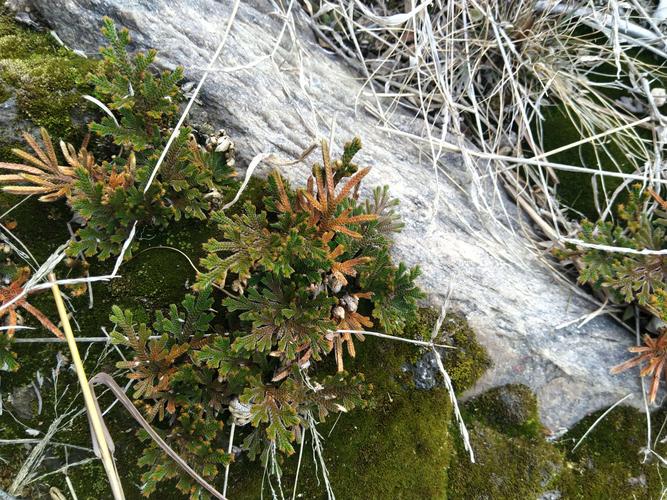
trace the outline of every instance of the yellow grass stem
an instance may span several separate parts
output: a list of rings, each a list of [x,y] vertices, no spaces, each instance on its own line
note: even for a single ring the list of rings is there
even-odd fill
[[[52,284],[52,290],[57,308],[68,345],[80,384],[91,425],[100,449],[102,461],[108,477],[113,495],[115,500],[124,500],[124,494],[105,434],[101,414],[90,389],[83,365],[60,291],[53,272],[48,276]]]

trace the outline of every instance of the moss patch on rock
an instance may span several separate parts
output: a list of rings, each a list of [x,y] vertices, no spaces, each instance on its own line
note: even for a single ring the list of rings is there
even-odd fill
[[[554,487],[561,492],[563,498],[574,499],[607,498],[634,498],[659,499],[665,485],[664,480],[665,470],[657,457],[650,454],[645,462],[642,450],[646,445],[647,433],[645,414],[633,408],[627,407],[619,407],[610,412],[591,432],[576,450],[571,451],[575,444],[603,412],[593,414],[580,422],[559,442],[559,448],[563,450],[566,460],[566,465],[560,478],[555,482]],[[653,415],[654,439],[656,430],[660,428],[665,419],[667,413],[663,410]],[[663,457],[667,455],[667,445],[659,442],[653,444],[655,451]]]
[[[603,498],[660,498],[664,486],[661,476],[663,467],[657,457],[650,457],[644,464],[642,450],[646,442],[646,422],[644,413],[628,407],[616,408],[599,423],[576,450],[572,451],[573,446],[604,411],[590,415],[554,444],[545,439],[538,419],[535,397],[526,386],[509,385],[490,390],[467,403],[463,409],[476,457],[476,464],[470,464],[465,451],[457,443],[448,472],[448,497],[472,499],[505,498],[537,498],[546,493],[552,494],[546,498],[580,499]],[[662,411],[653,415],[654,429],[664,421],[667,412]],[[667,453],[667,445],[656,443],[656,452],[663,456]]]
[[[469,414],[487,426],[509,436],[523,436],[529,438],[537,438],[543,435],[537,409],[537,401],[535,396],[527,386],[511,384],[491,389],[470,402],[466,408]]]
[[[536,498],[545,491],[552,477],[561,467],[562,455],[552,446],[540,439],[506,435],[477,421],[471,421],[469,425],[470,437],[476,456],[476,463],[472,464],[468,461],[467,453],[459,447],[449,471],[449,480],[448,497],[454,499],[523,499]]]
[[[439,349],[442,358],[456,391],[461,393],[470,388],[491,364],[491,360],[483,346],[477,341],[475,333],[462,315],[448,311],[439,334],[439,339],[456,349]],[[420,308],[415,320],[406,326],[403,336],[419,340],[430,340],[434,326],[439,316],[439,311],[432,308]],[[428,374],[430,380],[423,385],[430,387],[442,382],[433,355],[415,350],[410,362],[429,366],[428,371],[438,376],[432,377]]]
[[[455,347],[455,350],[444,350],[442,354],[449,375],[457,393],[462,393],[473,385],[491,365],[491,360],[483,346],[478,342],[474,332],[462,315],[454,313],[448,313],[444,321],[443,326],[445,333],[444,337],[448,339],[447,344]]]
[[[524,386],[509,385],[491,390],[465,404],[464,414],[470,433],[470,439],[475,453],[476,463],[471,464],[463,447],[458,444],[449,472],[448,498],[472,499],[505,498],[536,498],[547,489],[548,485],[561,468],[563,459],[561,451],[546,441],[538,431],[537,406],[535,396]]]
[[[3,101],[15,94],[20,116],[28,119],[36,126],[44,126],[56,137],[68,140],[73,140],[80,135],[81,124],[77,122],[84,112],[85,102],[81,97],[83,79],[96,63],[94,59],[86,59],[61,46],[46,32],[37,32],[18,25],[7,8],[0,9],[0,79]]]

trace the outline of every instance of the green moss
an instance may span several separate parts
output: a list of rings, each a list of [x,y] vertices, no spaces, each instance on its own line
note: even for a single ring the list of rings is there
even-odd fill
[[[603,412],[599,412],[584,419],[576,426],[560,441],[559,446],[565,454],[567,463],[563,473],[554,487],[563,493],[563,498],[574,499],[607,498],[635,498],[656,499],[661,498],[664,470],[656,458],[650,456],[646,463],[642,463],[643,457],[641,451],[646,445],[646,418],[643,413],[628,407],[621,407],[613,410],[597,425],[576,450],[572,451],[574,445]],[[664,410],[653,416],[654,427],[659,427],[667,415]],[[656,452],[663,457],[667,452],[667,445],[659,442],[654,444]]]
[[[334,492],[338,498],[362,498],[373,499],[396,498],[439,498],[446,489],[447,481],[446,471],[451,453],[451,437],[448,424],[451,417],[451,407],[445,390],[415,391],[410,374],[401,368],[413,356],[414,346],[368,337],[365,342],[357,344],[357,357],[353,360],[346,360],[346,368],[351,372],[363,371],[374,389],[370,408],[356,410],[348,414],[342,414],[338,421],[330,420],[321,425],[318,430],[324,438],[324,454]],[[258,498],[261,484],[261,471],[258,465],[242,461],[232,467],[231,498]],[[308,440],[300,475],[299,486],[300,498],[325,498],[323,486],[318,481]],[[292,456],[284,465],[283,485],[292,485],[297,458]]]
[[[536,498],[546,490],[551,478],[560,469],[562,462],[562,454],[545,440],[514,436],[509,436],[473,420],[469,425],[470,437],[476,455],[476,463],[471,464],[465,451],[458,447],[453,464],[449,470],[449,482],[448,497],[454,499],[523,499]]]
[[[591,426],[603,411],[591,415],[583,420],[554,445],[542,437],[534,395],[524,386],[509,385],[491,390],[465,404],[464,413],[476,458],[476,464],[470,464],[461,445],[457,443],[448,474],[448,498],[482,499],[491,498],[535,498],[547,491],[557,492],[565,499],[639,498],[661,498],[662,489],[661,466],[655,457],[643,464],[641,451],[646,441],[646,423],[644,414],[634,409],[626,407],[617,408],[599,423],[576,450],[572,451],[573,446]],[[665,421],[666,412],[662,411],[653,417],[653,424]],[[667,453],[667,445],[656,443],[656,452],[663,456]]]
[[[443,350],[443,359],[456,391],[460,393],[471,387],[490,365],[491,361],[485,349],[477,340],[474,332],[462,315],[449,312],[446,316],[440,333],[441,337],[447,339],[447,345],[456,346],[456,350]],[[416,339],[430,340],[433,329],[439,315],[438,311],[432,308],[420,308],[416,320],[407,326],[404,333],[405,337]],[[419,351],[414,351],[413,362],[419,357]]]
[[[526,386],[510,385],[488,391],[465,405],[464,414],[470,433],[470,438],[477,462],[471,465],[467,453],[459,443],[449,471],[448,498],[482,499],[493,498],[504,499],[535,498],[545,491],[552,478],[562,467],[562,453],[541,436],[535,397]]]
[[[44,126],[56,137],[71,141],[79,134],[80,128],[73,123],[73,118],[82,115],[84,108],[80,83],[96,62],[79,56],[59,45],[55,41],[48,33],[40,33],[18,26],[6,9],[2,8],[0,12],[0,81],[2,85],[2,96],[4,101],[15,91],[19,110],[23,118],[28,118],[37,126]]]
[[[538,414],[536,397],[529,388],[523,385],[506,385],[501,387],[493,388],[471,401],[466,408],[469,414],[484,424],[510,436],[523,436],[533,438],[540,437],[542,429]]]
[[[559,184],[556,192],[560,199],[568,206],[581,213],[592,220],[596,220],[598,216],[595,207],[593,186],[591,182],[592,176],[584,173],[562,171],[558,171]],[[544,149],[548,151],[571,144],[581,139],[581,135],[568,116],[558,107],[546,108],[542,113],[544,117]],[[594,147],[590,144],[585,144],[579,147],[570,149],[550,156],[549,160],[556,163],[585,167],[597,170],[617,170],[613,165],[611,156],[598,147]],[[612,142],[606,145],[613,156],[620,165],[621,171],[630,172],[635,169],[631,161],[623,159],[620,148]],[[604,178],[596,177],[595,181],[599,192],[602,193],[602,182],[607,191],[611,192],[619,186],[622,179],[606,177]],[[573,216],[577,217],[576,212]]]
[[[447,350],[444,354],[444,361],[457,393],[461,393],[471,387],[491,365],[491,361],[484,347],[478,342],[474,333],[463,316],[456,314],[448,314],[443,323],[443,327],[447,333],[448,344],[454,346],[456,350]]]
[[[23,241],[37,261],[41,263],[59,246],[69,239],[69,235],[65,221],[71,220],[71,212],[64,202],[48,203],[39,202],[35,197],[28,200],[12,195],[0,191],[0,212],[4,213],[22,200],[24,201],[11,211],[9,215],[2,220],[3,225],[14,221],[17,225],[12,231],[16,237]],[[18,264],[20,259],[15,259]]]

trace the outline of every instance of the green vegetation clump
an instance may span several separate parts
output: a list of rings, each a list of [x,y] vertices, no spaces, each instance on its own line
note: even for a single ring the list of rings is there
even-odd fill
[[[553,251],[556,256],[573,265],[578,275],[578,283],[588,285],[597,296],[619,307],[623,312],[623,320],[633,320],[632,326],[644,330],[643,345],[629,348],[636,356],[623,363],[611,368],[613,374],[635,367],[641,367],[641,376],[651,376],[652,380],[648,390],[649,402],[655,401],[663,372],[662,367],[666,360],[667,331],[664,327],[667,316],[667,262],[662,254],[667,247],[665,227],[667,223],[667,202],[657,193],[650,188],[645,189],[637,183],[628,191],[626,202],[617,204],[615,218],[610,214],[607,219],[594,222],[583,219],[577,237],[581,242]]]
[[[476,459],[476,464],[467,463],[467,454],[462,446],[458,445],[449,472],[448,498],[482,499],[491,498],[536,498],[546,490],[551,478],[556,476],[562,465],[562,455],[558,449],[546,441],[539,431],[540,427],[535,396],[524,386],[510,385],[493,389],[472,400],[465,405],[464,417],[467,422]]]
[[[4,192],[21,195],[39,195],[39,200],[45,202],[64,200],[73,211],[80,226],[70,240],[66,253],[82,260],[78,265],[82,271],[89,269],[85,257],[94,256],[101,261],[118,254],[134,228],[141,230],[151,227],[164,229],[169,222],[187,218],[205,220],[209,211],[222,199],[222,192],[232,182],[233,146],[228,138],[219,137],[201,147],[190,128],[182,128],[169,149],[153,182],[151,177],[177,118],[179,91],[177,83],[182,77],[182,69],[158,74],[153,67],[156,51],[131,55],[126,51],[130,40],[127,31],[117,31],[111,20],[105,19],[103,31],[110,45],[102,50],[103,60],[94,66],[88,77],[98,101],[107,101],[109,114],[117,113],[119,118],[105,115],[99,122],[93,122],[90,127],[99,136],[111,138],[115,144],[105,160],[97,161],[90,149],[88,136],[79,149],[61,140],[57,149],[45,127],[41,128],[41,143],[26,131],[23,136],[33,153],[16,148],[11,152],[24,163],[0,162],[0,169],[7,173],[0,177]],[[14,330],[1,331],[0,368],[16,370],[19,366],[9,348]],[[22,292],[23,281],[3,290],[3,301],[8,302]],[[125,255],[128,259],[139,243],[132,241]],[[17,317],[11,309],[6,312],[12,325],[16,324]]]
[[[639,310],[638,325],[649,330],[643,335],[644,345],[630,348],[631,352],[638,353],[635,357],[613,368],[612,372],[619,372],[642,364],[641,376],[652,375],[649,391],[650,403],[655,400],[662,375],[662,366],[666,360],[667,332],[663,325],[667,318],[667,261],[661,251],[667,250],[667,241],[665,229],[667,225],[667,202],[651,189],[643,190],[641,185],[635,185],[629,193],[627,203],[617,205],[617,219],[594,222],[583,220],[578,237],[584,244],[578,248],[574,246],[556,253],[574,263],[579,274],[578,281],[591,287],[597,293],[602,295],[611,302],[624,307],[624,319],[634,318]],[[650,327],[651,316],[658,319],[657,327]]]
[[[387,189],[376,189],[372,199],[362,203],[358,198],[359,184],[369,169],[359,169],[352,159],[361,146],[358,138],[345,145],[341,158],[333,162],[326,142],[322,144],[323,165],[315,164],[307,189],[293,191],[276,171],[269,179],[258,207],[247,199],[239,213],[214,212],[212,218],[220,233],[202,246],[207,253],[200,263],[205,270],[196,279],[197,296],[187,295],[180,308],[173,304],[166,312],[157,311],[152,322],[148,322],[145,314],[114,307],[111,319],[114,324],[113,342],[130,347],[131,357],[117,364],[135,382],[133,396],[148,420],[165,427],[165,439],[211,480],[234,458],[225,452],[223,424],[233,420],[240,428],[238,441],[249,459],[259,456],[272,475],[280,478],[282,457],[294,454],[304,435],[332,413],[345,413],[365,404],[373,386],[364,382],[361,363],[351,375],[345,371],[344,354],[354,359],[365,330],[373,326],[391,334],[402,334],[406,324],[417,318],[417,302],[423,295],[414,282],[420,270],[393,264],[389,256],[392,233],[402,228],[393,209],[397,202],[389,198]],[[158,490],[160,481],[175,479],[180,490],[196,499],[203,491],[152,443],[148,445],[139,463],[149,468],[142,479],[146,496]],[[212,312],[211,287],[223,290],[226,295],[216,316]],[[327,367],[328,358],[335,360],[336,370],[314,371],[320,365]],[[382,418],[375,423],[377,434],[380,430]]]
[[[647,438],[646,415],[631,407],[619,407],[604,417],[576,450],[572,451],[573,446],[593,424],[603,411],[597,412],[582,420],[560,440],[559,447],[565,452],[565,466],[560,477],[553,483],[553,488],[562,492],[563,498],[574,499],[607,498],[635,498],[660,499],[664,486],[664,467],[657,456],[649,454],[645,457],[643,452]],[[658,455],[665,456],[667,446],[658,439],[651,445]],[[664,422],[665,412],[661,411],[653,415],[653,422]]]
[[[0,168],[9,173],[2,176],[3,190],[10,193],[39,195],[39,201],[50,202],[64,198],[82,223],[66,251],[71,256],[94,256],[101,261],[118,254],[134,227],[166,227],[169,222],[187,218],[203,220],[233,179],[232,159],[228,157],[233,148],[228,138],[207,142],[206,146],[200,146],[192,130],[186,127],[181,129],[161,162],[160,158],[177,120],[179,89],[177,84],[182,78],[182,69],[159,73],[154,69],[155,51],[130,55],[127,50],[130,40],[127,30],[117,31],[111,20],[105,19],[103,31],[109,43],[102,51],[103,59],[87,77],[94,95],[106,112],[100,121],[91,123],[90,128],[95,134],[112,140],[114,145],[107,148],[114,151],[99,162],[94,156],[87,137],[79,148],[63,142],[56,148],[47,130],[41,129],[41,144],[28,133],[23,135],[33,153],[16,149],[12,150],[25,164],[1,163]],[[135,242],[128,249],[127,257],[136,246]],[[152,177],[160,161],[158,175]],[[62,165],[58,152],[65,159]]]
[[[664,255],[655,254],[617,253],[586,247],[581,253],[580,260],[581,266],[579,280],[605,292],[613,302],[621,304],[637,304],[663,320],[667,319],[665,276],[667,269]],[[665,230],[667,223],[667,207],[658,207],[652,214],[647,210],[650,199],[649,193],[641,190],[641,186],[636,185],[630,194],[627,203],[618,205],[618,217],[616,221],[607,221],[594,223],[583,221],[579,238],[585,242],[591,244],[626,248],[637,251],[648,250],[656,252],[664,249],[667,245]]]
[[[527,386],[511,384],[491,389],[471,401],[466,407],[468,413],[487,426],[509,436],[523,436],[529,438],[537,438],[542,436],[542,428],[538,414],[536,397]]]
[[[40,33],[17,26],[8,10],[4,6],[0,10],[0,78],[3,100],[15,95],[21,117],[28,119],[37,127],[44,127],[54,134],[67,140],[73,140],[80,135],[80,127],[78,123],[85,109],[81,94],[85,87],[82,83],[86,74],[94,68],[97,63],[94,59],[86,59],[61,46],[47,33]]]
[[[412,372],[404,368],[414,362],[417,349],[408,344],[368,337],[364,342],[358,345],[356,357],[346,360],[346,368],[352,372],[363,371],[367,383],[374,387],[368,398],[368,406],[365,410],[342,414],[336,419],[330,419],[318,426],[318,430],[323,439],[323,453],[333,490],[337,498],[401,499],[422,498],[445,498],[448,486],[448,473],[455,443],[461,440],[458,430],[452,425],[452,407],[446,390],[440,387],[430,390],[416,390]],[[259,497],[262,472],[245,459],[232,466],[230,496],[239,499],[250,499]],[[308,433],[298,482],[301,498],[325,498],[320,467],[313,464],[310,433]],[[411,338],[429,338],[439,313],[432,309],[420,308],[416,319],[406,326],[403,336]],[[480,357],[451,357],[444,360],[445,367],[450,374],[459,371],[465,366],[476,362],[483,365],[488,358],[481,348],[473,351]],[[283,485],[293,485],[298,457],[293,456],[286,459],[283,465]],[[464,320],[457,316],[457,321],[445,322],[443,334],[449,338],[464,328]],[[463,467],[470,462],[467,456],[462,456]],[[321,368],[334,370],[331,362]]]
[[[324,455],[336,498],[441,498],[447,486],[447,471],[454,441],[460,439],[456,430],[450,430],[448,424],[451,420],[452,408],[446,391],[440,388],[430,391],[416,391],[411,376],[399,368],[413,355],[414,346],[369,338],[359,349],[359,353],[350,366],[364,371],[367,382],[375,387],[370,400],[371,409],[348,414],[342,414],[338,421],[328,423],[319,430],[324,437]],[[306,463],[300,483],[305,498],[321,498],[322,489],[310,458]]]

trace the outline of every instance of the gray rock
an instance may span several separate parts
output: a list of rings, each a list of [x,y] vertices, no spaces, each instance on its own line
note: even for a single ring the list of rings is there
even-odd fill
[[[8,399],[8,402],[12,410],[19,419],[26,420],[32,419],[36,415],[35,407],[35,403],[37,399],[33,385],[26,385],[14,388],[14,389]]]
[[[14,144],[19,140],[23,131],[34,131],[36,128],[28,121],[20,117],[17,104],[16,97],[13,95],[0,104],[0,145],[7,145]]]
[[[507,229],[510,223],[520,233],[518,217],[507,200],[495,199],[499,214],[503,213],[500,202],[507,204],[510,221],[503,226],[478,212],[471,199],[471,180],[458,155],[444,154],[438,184],[432,167],[420,165],[418,150],[409,142],[379,130],[377,118],[367,110],[375,104],[364,96],[359,75],[317,45],[305,22],[305,14],[294,4],[296,41],[288,29],[274,57],[275,65],[266,59],[248,69],[229,72],[218,71],[223,67],[247,65],[270,53],[283,24],[273,1],[249,0],[242,2],[226,45],[200,96],[203,105],[193,112],[193,119],[228,131],[236,143],[240,165],[259,152],[273,152],[286,159],[296,158],[318,136],[327,136],[334,117],[339,142],[360,134],[365,146],[358,160],[374,167],[366,182],[367,187],[389,183],[393,195],[399,198],[406,228],[396,239],[396,258],[422,266],[421,285],[436,302],[442,300],[450,282],[454,287],[451,306],[465,314],[495,363],[471,392],[509,383],[524,383],[537,392],[543,422],[555,432],[570,426],[587,413],[610,405],[629,392],[641,394],[636,373],[612,376],[608,368],[624,360],[632,339],[609,318],[599,317],[580,328],[560,325],[592,312],[593,306],[555,279],[547,267],[528,250],[524,237]],[[162,67],[184,66],[189,80],[198,80],[219,43],[231,11],[232,0],[30,0],[30,8],[45,19],[69,47],[95,54],[102,41],[98,28],[105,14],[131,31],[135,48],[157,47]],[[394,126],[419,135],[424,125],[408,113],[397,112]],[[304,165],[284,168],[289,178],[302,180],[309,167]],[[295,58],[294,41],[299,42],[300,58]],[[434,211],[434,199],[439,199],[438,211]],[[303,80],[297,75],[302,64]]]
[[[415,387],[420,390],[429,390],[443,383],[439,370],[435,355],[432,351],[428,351],[412,366],[406,367],[406,371],[412,371]]]

